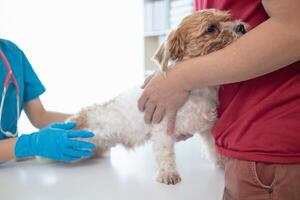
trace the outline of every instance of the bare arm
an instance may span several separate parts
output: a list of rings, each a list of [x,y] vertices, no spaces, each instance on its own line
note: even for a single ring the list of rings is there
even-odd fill
[[[166,80],[160,75],[153,78],[146,87],[143,94],[139,100],[138,105],[140,110],[145,112],[145,119],[155,122],[159,122],[166,112],[168,119],[168,133],[173,132],[177,110],[183,105],[187,96],[189,91],[195,88],[199,88],[211,85],[218,85],[242,81],[263,75],[272,72],[296,61],[300,60],[300,0],[264,0],[263,4],[271,19],[269,19],[227,47],[211,54],[182,62],[178,64],[169,72]]]
[[[270,19],[266,21],[251,31],[231,45],[221,50],[203,57],[199,57],[179,64],[174,71],[178,70],[178,73],[183,74],[183,78],[187,83],[188,89],[210,85],[218,85],[246,80],[260,76],[284,67],[299,60],[300,60],[300,0],[287,0],[283,1],[277,0],[264,0],[263,4],[269,15]]]
[[[9,138],[11,139],[0,140],[0,164],[4,162],[9,160],[13,160],[14,158],[14,150],[15,144],[17,140],[17,138]]]
[[[49,124],[55,122],[62,122],[66,120],[70,115],[68,114],[61,113],[49,111],[45,110],[45,109],[42,103],[39,98],[37,98],[25,104],[25,105],[24,109],[26,114],[30,121],[35,127],[40,129],[40,128],[44,127]]]

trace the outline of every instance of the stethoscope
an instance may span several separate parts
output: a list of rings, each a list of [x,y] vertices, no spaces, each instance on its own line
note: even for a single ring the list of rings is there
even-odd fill
[[[18,121],[20,113],[20,104],[19,99],[20,101],[19,94],[19,86],[17,82],[16,78],[13,73],[12,69],[6,57],[2,51],[0,49],[0,56],[6,67],[8,72],[5,79],[4,84],[4,86],[1,99],[0,108],[0,131],[8,137],[16,137],[18,134],[18,130],[17,128],[15,133],[11,133],[13,132],[3,130],[2,125],[2,117],[3,107],[6,95],[7,90],[9,85],[9,80],[12,80],[12,82],[15,87],[16,95],[17,117],[17,121]]]

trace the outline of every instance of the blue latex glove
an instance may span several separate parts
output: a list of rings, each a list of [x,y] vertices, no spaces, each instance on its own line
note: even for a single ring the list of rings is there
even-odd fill
[[[68,123],[55,123],[48,126],[42,129],[38,132],[27,135],[21,135],[18,139],[15,146],[15,154],[16,158],[21,158],[34,156],[36,155],[55,160],[66,161],[73,161],[81,159],[83,157],[89,157],[92,155],[92,151],[96,146],[89,142],[74,140],[74,138],[89,138],[94,136],[94,134],[90,132],[81,130],[70,130],[76,126],[76,123],[70,122]]]

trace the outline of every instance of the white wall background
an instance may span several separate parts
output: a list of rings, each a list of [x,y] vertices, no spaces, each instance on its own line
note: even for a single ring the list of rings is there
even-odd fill
[[[0,0],[0,37],[11,40],[17,44],[25,53],[42,81],[46,87],[47,91],[41,98],[45,106],[49,110],[71,113],[77,112],[81,107],[97,102],[102,102],[133,86],[142,82],[143,78],[143,12],[141,0],[25,0]],[[33,130],[23,113],[19,126],[20,132],[28,132]]]

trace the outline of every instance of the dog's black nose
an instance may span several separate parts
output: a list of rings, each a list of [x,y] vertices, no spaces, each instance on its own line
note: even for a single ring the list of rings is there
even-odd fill
[[[242,24],[240,24],[235,27],[235,31],[236,33],[245,34],[246,33],[245,26]]]

